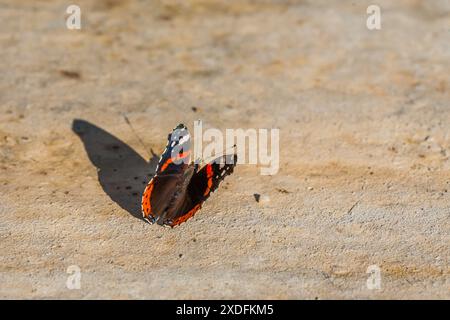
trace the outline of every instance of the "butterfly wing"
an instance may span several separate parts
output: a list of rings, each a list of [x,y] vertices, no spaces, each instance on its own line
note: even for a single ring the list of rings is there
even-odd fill
[[[168,224],[173,227],[184,222],[193,216],[201,207],[203,203],[210,195],[213,192],[217,189],[220,183],[224,178],[232,173],[237,162],[237,154],[232,155],[228,155],[217,158],[213,161],[194,173],[187,187],[187,191],[183,200],[183,204],[177,214]]]
[[[186,170],[190,161],[190,134],[186,127],[180,123],[168,136],[168,142],[158,164],[155,175],[148,184],[145,189],[142,198],[142,211],[144,219],[152,223],[160,218],[164,220],[164,216],[167,212],[173,202],[174,195],[176,194],[179,186],[183,184],[185,177]]]
[[[190,144],[190,135],[188,129],[183,124],[179,124],[168,136],[168,141],[165,149],[159,161],[156,171],[156,176],[166,174],[178,174],[182,173],[183,164],[190,164],[190,155],[191,151]]]

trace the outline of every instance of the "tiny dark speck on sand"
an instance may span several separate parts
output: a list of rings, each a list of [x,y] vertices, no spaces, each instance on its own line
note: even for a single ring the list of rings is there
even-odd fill
[[[283,188],[277,188],[276,190],[281,193],[285,194],[290,193],[290,192]]]
[[[65,77],[73,79],[79,79],[81,78],[81,74],[80,73],[76,71],[64,70],[60,70],[60,74],[64,76]]]

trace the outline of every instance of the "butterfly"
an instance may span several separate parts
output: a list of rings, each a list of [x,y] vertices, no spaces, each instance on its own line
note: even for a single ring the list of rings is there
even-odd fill
[[[189,131],[185,125],[179,124],[168,136],[168,143],[158,163],[155,174],[146,187],[142,197],[142,211],[144,219],[151,223],[155,223],[172,227],[176,226],[188,220],[199,210],[204,202],[219,185],[224,178],[232,173],[237,162],[237,154],[223,155],[202,167],[197,163],[191,162],[191,141]]]

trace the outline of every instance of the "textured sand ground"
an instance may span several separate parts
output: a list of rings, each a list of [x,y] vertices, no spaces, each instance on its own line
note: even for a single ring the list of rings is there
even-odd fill
[[[110,1],[76,1],[82,11],[82,31],[68,31],[64,24],[66,1],[0,1],[0,298],[450,298],[450,133],[450,6],[448,1],[376,1],[382,7],[382,30],[370,32],[366,27],[368,1]],[[180,121],[192,128],[194,119],[202,119],[206,128],[280,128],[280,171],[274,176],[260,176],[258,166],[240,165],[193,219],[175,229],[151,226],[137,219],[141,192],[156,163],[148,161],[150,147],[157,153],[163,150],[168,132]],[[381,290],[368,290],[366,269],[371,265],[379,265],[382,277]],[[66,289],[67,267],[78,264],[82,273],[80,290]],[[122,117],[124,112],[147,147],[143,146]],[[257,203],[252,194],[258,193],[271,201]]]

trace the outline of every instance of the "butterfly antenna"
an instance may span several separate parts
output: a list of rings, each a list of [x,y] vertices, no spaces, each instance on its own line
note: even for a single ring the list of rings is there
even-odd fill
[[[125,121],[129,126],[136,137],[142,146],[143,146],[147,153],[150,159],[155,156],[155,154],[152,149],[147,147],[147,146],[142,140],[139,136],[134,128],[128,118],[125,114],[122,114],[123,117]],[[149,149],[150,150],[152,154],[149,153]]]

